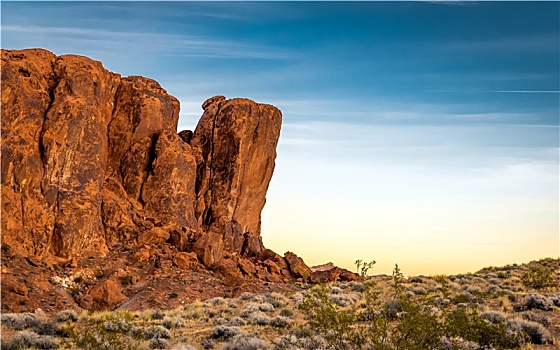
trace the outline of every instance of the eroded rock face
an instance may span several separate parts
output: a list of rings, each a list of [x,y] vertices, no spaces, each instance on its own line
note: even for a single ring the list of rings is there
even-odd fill
[[[100,62],[76,55],[57,56],[43,49],[16,51],[2,50],[2,227],[3,241],[21,254],[40,259],[55,257],[68,259],[88,255],[103,255],[116,245],[156,246],[166,243],[174,244],[180,251],[194,252],[206,267],[224,266],[219,262],[226,256],[260,259],[264,248],[260,234],[260,215],[273,171],[282,113],[274,107],[243,99],[226,100],[224,96],[216,96],[203,103],[204,113],[195,131],[176,132],[180,103],[153,80],[136,76],[124,78],[105,69]],[[143,250],[136,258],[143,261],[150,253]],[[274,261],[279,267],[287,264]]]
[[[121,271],[125,265],[144,277],[130,277],[134,284],[143,286],[165,274],[194,274],[211,268],[233,294],[261,290],[255,286],[288,282],[296,279],[328,280],[355,278],[335,268],[314,276],[302,259],[289,252],[283,257],[264,247],[260,233],[261,215],[274,167],[282,116],[278,108],[244,99],[227,99],[223,96],[212,97],[203,103],[204,112],[194,132],[187,130],[177,133],[179,101],[165,91],[156,81],[138,76],[122,77],[105,69],[101,63],[82,56],[70,55],[59,56],[42,49],[19,50],[2,50],[1,219],[2,249],[15,259],[27,261],[19,270],[28,270],[27,262],[36,271],[33,280],[11,277],[23,275],[15,269],[13,276],[5,274],[6,258],[2,259],[2,297],[12,305],[23,305],[31,300],[70,294],[47,282],[55,264],[68,273],[85,265],[106,267],[108,261],[111,271]],[[140,291],[136,286],[121,288],[118,274],[110,273],[108,279],[89,282],[92,286],[75,301],[85,308],[113,308],[127,300],[137,302],[132,296]],[[195,299],[218,294],[211,285],[205,290],[198,281]]]
[[[89,254],[104,255],[115,244],[128,242],[156,226],[166,226],[167,231],[180,232],[178,241],[199,229],[195,217],[195,199],[196,161],[189,146],[176,133],[180,104],[153,80],[140,77],[124,78],[105,69],[101,63],[82,56],[68,55],[58,57],[43,49],[16,51],[2,50],[2,229],[3,241],[21,254],[42,259],[50,256],[68,258]]]
[[[204,111],[190,142],[198,158],[198,173],[196,187],[197,198],[196,217],[199,225],[205,232],[219,232],[223,234],[224,247],[228,250],[238,254],[242,253],[257,256],[264,247],[259,242],[260,236],[261,212],[266,200],[266,193],[274,168],[277,142],[279,137],[282,115],[275,106],[259,104],[247,99],[237,99],[227,100],[222,96],[216,96],[206,101],[203,105]],[[248,248],[243,251],[244,246]]]

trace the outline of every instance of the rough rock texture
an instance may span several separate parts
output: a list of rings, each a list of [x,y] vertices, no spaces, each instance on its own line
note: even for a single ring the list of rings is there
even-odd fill
[[[154,81],[140,77],[123,78],[104,69],[101,63],[82,56],[68,55],[58,57],[44,49],[16,51],[2,50],[2,227],[3,241],[21,254],[42,259],[50,256],[67,258],[89,254],[103,255],[115,244],[128,242],[142,232],[160,223],[176,226],[185,233],[196,231],[198,226],[194,216],[195,159],[188,146],[175,132],[178,119],[179,103]]]
[[[86,308],[89,309],[95,308],[96,309],[112,308],[128,299],[123,293],[119,283],[110,279],[105,281],[104,281],[88,291],[88,293],[83,296],[81,300],[82,305]]]
[[[293,276],[297,278],[302,278],[305,280],[307,280],[311,274],[311,270],[305,263],[302,259],[292,252],[286,252],[284,257],[287,262],[290,271]]]
[[[311,272],[302,259],[289,252],[283,257],[264,247],[260,233],[261,215],[274,167],[282,116],[276,107],[243,99],[230,99],[218,95],[203,102],[204,112],[194,132],[187,130],[177,133],[180,103],[154,80],[138,76],[122,77],[105,69],[101,63],[82,56],[71,55],[57,56],[43,49],[2,50],[2,111],[1,167],[2,301],[20,309],[39,300],[52,297],[54,308],[63,308],[75,301],[85,308],[143,307],[137,298],[147,285],[160,280],[165,271],[175,271],[177,287],[183,289],[192,274],[201,273],[196,281],[204,281],[210,268],[222,282],[220,293],[238,294],[311,276]],[[196,282],[198,295],[188,288],[189,299],[216,296],[217,291],[200,287],[203,282]],[[34,270],[33,278],[27,279],[22,271]],[[121,286],[118,281],[130,281],[131,285]],[[76,276],[78,283],[66,276]],[[59,285],[51,281],[66,281]]]
[[[333,267],[329,269],[324,268],[312,271],[309,279],[313,283],[323,283],[339,281],[356,281],[360,280],[360,276],[357,274],[345,269],[337,267],[333,265]]]
[[[336,267],[332,262],[329,262],[324,264],[313,266],[310,267],[310,268],[312,272],[323,271],[331,270],[332,269]]]
[[[223,249],[238,254],[258,256],[264,247],[260,238],[261,212],[266,200],[265,196],[274,168],[274,162],[276,155],[276,147],[279,136],[282,116],[279,110],[270,105],[258,104],[248,99],[237,99],[227,100],[222,96],[216,96],[203,103],[204,112],[192,136],[190,143],[198,158],[196,190],[197,197],[196,216],[199,225],[207,237],[201,237],[203,241],[222,241],[215,244],[212,255],[219,260],[221,254],[219,250]],[[209,263],[216,263],[210,258]]]
[[[183,251],[195,251],[206,267],[213,267],[222,257],[225,251],[241,255],[244,247],[249,255],[257,255],[263,248],[260,236],[260,214],[265,202],[266,191],[273,172],[282,114],[274,107],[243,99],[226,100],[222,95],[204,102],[205,112],[195,132],[176,132],[180,104],[153,80],[136,76],[124,78],[105,69],[100,62],[76,55],[57,56],[43,49],[17,51],[2,50],[2,223],[3,241],[23,255],[42,259],[50,257],[71,258],[77,256],[106,254],[111,247],[120,244],[156,245],[169,241]]]

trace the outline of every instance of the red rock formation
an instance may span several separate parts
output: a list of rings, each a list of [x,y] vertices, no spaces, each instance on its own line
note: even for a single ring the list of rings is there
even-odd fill
[[[289,252],[284,257],[264,248],[260,234],[261,215],[274,166],[282,116],[276,107],[243,99],[226,100],[222,95],[211,98],[203,103],[204,112],[194,132],[176,130],[179,116],[179,102],[153,80],[136,76],[124,78],[105,69],[100,62],[76,55],[57,56],[43,49],[2,50],[1,228],[3,247],[34,262],[32,266],[40,270],[43,263],[56,263],[68,269],[79,268],[85,258],[93,264],[121,260],[123,253],[141,271],[148,266],[154,269],[200,270],[200,263],[223,276],[226,285],[241,293],[250,279],[285,283],[296,278],[308,278],[311,272],[302,259]],[[78,298],[85,307],[113,307],[127,298],[110,275]],[[3,277],[3,286],[12,294],[27,298],[27,293],[17,280]]]
[[[199,241],[222,241],[214,246],[238,254],[258,256],[263,247],[260,237],[261,212],[266,200],[265,196],[274,168],[274,164],[282,117],[280,111],[271,105],[258,104],[250,100],[244,99],[227,100],[222,96],[216,96],[203,103],[204,112],[190,141],[198,160],[197,181],[196,188],[197,198],[196,215],[198,223],[203,229],[204,234],[212,237],[200,237]],[[221,254],[216,252],[216,258]]]
[[[52,256],[66,258],[107,253],[112,246],[131,243],[156,245],[168,241],[183,251],[194,251],[207,267],[212,267],[220,261],[225,252],[257,258],[264,249],[260,235],[260,216],[273,170],[282,114],[274,107],[243,99],[226,100],[222,95],[209,99],[203,105],[205,111],[194,133],[187,131],[176,134],[180,104],[153,80],[136,76],[124,78],[107,70],[98,62],[82,56],[68,55],[58,57],[43,49],[16,51],[2,50],[2,225],[3,241],[23,255],[43,259]]]
[[[307,266],[303,260],[295,254],[291,252],[286,252],[284,257],[287,262],[290,271],[293,276],[297,278],[302,278],[305,280],[307,280],[311,274],[311,269]]]
[[[195,159],[188,144],[184,143],[175,132],[178,120],[179,102],[152,80],[139,77],[123,78],[104,69],[101,63],[82,56],[68,55],[58,57],[44,49],[16,51],[2,50],[2,229],[3,241],[21,254],[42,259],[51,256],[67,258],[89,254],[104,254],[115,244],[130,241],[144,231],[165,223],[169,231],[175,229],[186,235],[198,228],[194,215]]]

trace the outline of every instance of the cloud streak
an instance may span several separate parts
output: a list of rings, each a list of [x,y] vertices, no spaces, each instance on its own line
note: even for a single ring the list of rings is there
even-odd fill
[[[249,44],[235,41],[221,40],[194,35],[131,31],[115,31],[99,29],[72,27],[54,27],[11,25],[2,25],[2,32],[8,39],[10,35],[18,34],[28,36],[30,42],[37,40],[36,36],[62,44],[68,41],[74,41],[77,45],[86,47],[90,50],[96,50],[119,54],[118,45],[122,45],[122,50],[129,54],[131,50],[137,52],[141,52],[146,55],[185,57],[219,58],[228,59],[236,58],[243,59],[289,59],[294,57],[293,53],[287,50],[272,47]]]

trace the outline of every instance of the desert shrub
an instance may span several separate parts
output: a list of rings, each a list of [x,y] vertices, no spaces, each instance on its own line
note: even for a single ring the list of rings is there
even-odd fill
[[[271,348],[265,341],[252,335],[239,335],[233,338],[232,341],[224,344],[222,349],[225,350],[267,350]]]
[[[150,316],[151,319],[154,320],[163,320],[165,316],[165,314],[159,310],[155,310]]]
[[[57,340],[50,336],[45,336],[39,335],[33,332],[26,331],[22,331],[15,336],[11,341],[2,341],[2,349],[11,350],[21,350],[30,348],[39,349],[57,349],[59,344]]]
[[[476,286],[470,286],[465,290],[469,293],[474,294],[480,294],[482,291],[480,287]]]
[[[171,334],[168,329],[160,325],[154,325],[147,327],[144,331],[144,339],[160,338],[167,339],[171,338]]]
[[[37,323],[37,319],[35,315],[30,313],[3,313],[0,317],[0,321],[2,325],[10,328],[16,330],[22,330],[27,328],[31,328]]]
[[[203,338],[200,343],[203,348],[204,349],[209,350],[214,348],[214,341],[208,338]]]
[[[357,314],[355,309],[346,310],[339,308],[341,307],[330,299],[329,290],[324,286],[320,286],[309,291],[300,307],[309,317],[307,327],[310,333],[316,333],[324,337],[330,348],[341,350],[347,348],[347,342],[350,340],[360,343],[364,343],[358,339],[360,330],[353,325],[357,320]]]
[[[329,349],[327,341],[323,337],[315,335],[313,336],[301,336],[299,337],[293,334],[291,335],[286,335],[276,340],[276,349],[283,349],[298,350],[302,349],[309,350],[322,350]]]
[[[522,318],[526,320],[539,323],[546,327],[550,326],[550,322],[549,318],[543,315],[537,314],[533,312],[529,311],[528,311],[521,313]]]
[[[186,325],[184,320],[178,317],[171,317],[165,316],[162,323],[165,328],[170,329],[183,327]]]
[[[408,279],[409,284],[410,283],[423,283],[425,278],[424,276],[415,276]],[[455,278],[455,276],[450,276],[451,279],[451,277]]]
[[[470,293],[466,291],[462,293],[455,296],[452,300],[453,303],[456,304],[468,303],[473,300],[474,300],[474,296]]]
[[[525,296],[525,305],[527,309],[537,309],[545,311],[550,311],[554,308],[552,300],[542,295],[538,294],[529,294]]]
[[[328,298],[329,298],[329,300],[338,305],[343,307],[352,305],[354,304],[354,300],[349,296],[345,294],[330,294]]]
[[[543,344],[552,343],[552,338],[548,330],[542,325],[538,323],[521,319],[512,319],[507,321],[507,327],[511,330],[517,333],[523,333],[529,338],[531,343],[536,344]]]
[[[506,320],[506,318],[501,312],[493,310],[492,310],[481,313],[480,316],[481,318],[495,324],[498,323],[504,323]]]
[[[271,293],[267,293],[266,296],[266,301],[272,305],[275,307],[273,308],[279,308],[283,307],[288,303],[288,299],[283,295],[279,293],[273,292]]]
[[[509,271],[501,271],[497,272],[497,277],[501,279],[504,279],[508,277],[509,273]]]
[[[233,327],[221,325],[214,327],[208,335],[207,338],[211,339],[222,340],[227,340],[231,339],[237,335],[244,334],[246,333],[238,327]]]
[[[488,294],[498,294],[502,292],[502,288],[500,286],[496,285],[493,284],[488,287],[485,292]]]
[[[228,304],[227,300],[221,297],[214,297],[216,298],[209,299],[205,301],[205,305],[206,304],[218,307],[227,307],[228,305]]]
[[[420,286],[416,286],[411,289],[416,295],[423,295],[427,294],[427,290],[424,288]]]
[[[262,312],[258,311],[253,313],[249,316],[249,323],[253,324],[254,325],[261,325],[261,326],[270,324],[271,320],[271,318]]]
[[[172,348],[171,346],[171,350],[197,350],[197,348],[189,344],[175,344]]]
[[[167,339],[159,338],[151,338],[149,342],[149,348],[152,349],[165,349],[168,347],[169,343]]]
[[[254,295],[248,292],[245,292],[240,295],[239,299],[244,301],[248,300],[252,300],[254,296]]]
[[[486,282],[486,280],[484,278],[478,277],[473,277],[471,280],[472,283],[481,284],[487,283]]]
[[[398,313],[403,311],[403,306],[401,300],[402,299],[396,298],[389,300],[383,305],[383,315],[389,319],[391,320],[395,319]]]
[[[243,326],[247,324],[247,322],[241,318],[239,317],[235,317],[233,318],[226,323],[230,326]]]
[[[549,287],[554,287],[558,286],[558,279],[552,270],[543,266],[533,265],[521,276],[522,283],[527,287],[538,289]]]
[[[103,326],[107,332],[124,333],[128,333],[130,332],[132,328],[132,324],[126,319],[121,318],[117,318],[117,319],[110,320],[103,322]]]
[[[298,292],[298,293],[293,294],[291,298],[295,303],[295,306],[298,307],[302,304],[304,300],[304,296],[303,294]]]
[[[259,310],[265,312],[273,312],[275,309],[273,305],[269,303],[260,303],[262,304],[258,304]]]
[[[242,308],[241,316],[243,317],[247,317],[249,316],[253,313],[258,311],[271,312],[275,310],[273,306],[269,303],[249,303]]]
[[[292,317],[293,315],[293,311],[289,309],[282,309],[280,312],[280,316],[288,317]]]
[[[106,326],[106,322],[98,322],[94,320],[87,327],[78,329],[75,328],[74,324],[68,323],[62,328],[67,337],[72,340],[76,348],[84,350],[122,350],[145,349],[141,344],[140,340],[132,338],[122,333],[110,331],[107,331]],[[135,335],[134,332],[136,327],[132,326],[130,332],[134,336],[142,337],[143,333],[138,329]]]
[[[133,281],[132,276],[128,275],[124,275],[119,277],[119,280],[122,286],[132,285],[133,283]]]
[[[58,313],[54,316],[54,320],[57,322],[64,322],[69,321],[74,322],[78,321],[78,315],[76,311],[72,310],[63,310]]]
[[[331,289],[331,294],[343,294],[343,290],[340,287],[334,286]]]
[[[446,335],[452,337],[458,337],[468,341],[475,342],[484,348],[493,347],[497,349],[508,349],[520,347],[523,343],[524,338],[514,333],[508,331],[508,328],[505,323],[498,320],[499,316],[495,319],[496,323],[491,323],[485,319],[477,312],[476,308],[455,308],[446,318],[444,326]]]
[[[62,332],[60,331],[58,323],[48,320],[37,320],[34,324],[32,328],[35,333],[39,335],[43,335],[54,336],[62,334]]]
[[[290,323],[289,319],[285,317],[281,316],[277,316],[270,319],[270,320],[269,324],[274,327],[280,328],[284,328],[288,326]]]
[[[364,284],[358,282],[353,281],[349,282],[349,287],[352,291],[360,293],[362,293],[366,291],[366,288]]]
[[[214,322],[217,325],[227,325],[229,321],[227,319],[220,317],[219,317],[215,319]]]

